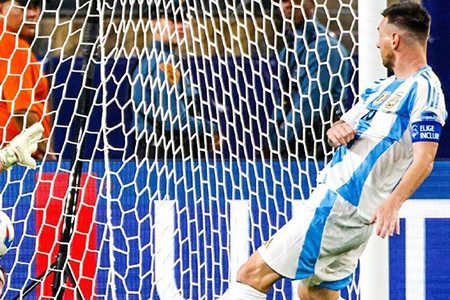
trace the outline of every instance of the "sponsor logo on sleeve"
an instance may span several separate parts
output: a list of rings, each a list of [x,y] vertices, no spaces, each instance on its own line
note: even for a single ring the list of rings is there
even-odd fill
[[[426,111],[421,113],[421,120],[424,121],[437,121],[437,116],[434,112],[428,111]]]

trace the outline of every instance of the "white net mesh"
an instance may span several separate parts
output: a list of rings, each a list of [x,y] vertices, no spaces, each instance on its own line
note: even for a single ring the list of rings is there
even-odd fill
[[[226,291],[238,268],[257,247],[291,218],[314,188],[317,172],[331,156],[331,149],[326,145],[325,132],[335,118],[353,103],[357,48],[356,0],[319,0],[314,7],[305,6],[287,1],[151,0],[66,1],[43,3],[37,34],[31,45],[42,68],[37,78],[47,78],[50,94],[42,96],[41,120],[52,119],[50,139],[52,146],[35,171],[19,167],[1,174],[2,209],[14,220],[16,238],[11,249],[1,261],[8,273],[5,298],[9,299],[27,291],[27,284],[41,281],[28,297],[44,299],[64,295],[70,300],[78,293],[85,298],[188,299],[215,299]],[[295,299],[295,290],[290,280],[282,280],[269,293],[268,299]],[[341,295],[346,299],[358,299],[357,280]],[[0,81],[2,89],[2,103],[18,101],[21,95],[5,96],[7,79]],[[25,86],[26,74],[21,72],[19,90],[31,90],[36,96],[39,85]],[[14,58],[10,56],[1,59],[3,75],[14,71],[4,67]],[[13,109],[6,122],[13,122],[20,113]],[[14,7],[22,10],[20,1],[13,1]],[[2,140],[10,140],[5,129]],[[7,35],[4,26],[1,40]],[[34,113],[31,105],[25,112]]]

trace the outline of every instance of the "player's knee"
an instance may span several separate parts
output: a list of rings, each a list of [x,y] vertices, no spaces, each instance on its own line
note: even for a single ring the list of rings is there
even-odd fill
[[[258,252],[254,252],[245,264],[242,265],[238,271],[237,276],[237,280],[242,283],[249,285],[258,290],[264,293],[267,293],[273,284],[276,281],[282,277],[272,270],[264,261],[261,257]]]
[[[249,260],[240,267],[237,273],[237,280],[240,282],[250,285],[254,278],[258,276],[258,269],[255,263],[249,259]]]

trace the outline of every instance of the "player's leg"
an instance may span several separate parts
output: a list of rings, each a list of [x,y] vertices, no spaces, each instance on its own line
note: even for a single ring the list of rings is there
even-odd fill
[[[296,216],[286,224],[268,241],[259,248],[240,269],[238,273],[238,279],[239,283],[232,284],[226,294],[221,299],[231,299],[235,300],[240,299],[265,299],[266,294],[275,282],[283,277],[299,279],[304,279],[315,275],[315,265],[319,257],[322,237],[325,225],[337,195],[322,186],[316,189],[311,196],[307,206]],[[317,284],[321,284],[320,280]]]
[[[300,285],[298,291],[299,298],[302,300],[338,300],[340,297],[339,291],[332,290],[325,288],[304,285]]]
[[[266,294],[270,289],[274,283],[283,277],[279,274],[272,270],[262,258],[260,254],[256,250],[250,257],[246,263],[242,265],[238,272],[237,276],[237,280],[240,282],[250,286],[261,292]]]
[[[315,264],[315,275],[302,281],[303,285],[299,285],[298,294],[301,300],[313,300],[317,299],[332,300],[340,299],[339,291],[349,285],[353,279],[353,273],[356,268],[358,260],[362,253],[372,233],[372,226],[365,224],[369,221],[362,219],[358,212],[358,208],[354,206],[347,201],[338,196],[328,218],[322,237],[319,257]]]
[[[250,257],[246,263],[239,268],[237,275],[237,281],[232,283],[226,293],[219,298],[221,300],[261,300],[266,299],[267,293],[276,281],[283,277],[271,269],[264,261],[259,253],[255,252]]]
[[[238,282],[232,283],[229,289],[220,299],[233,300],[262,299],[266,299],[266,294],[276,281],[284,277],[295,278],[298,260],[302,249],[304,238],[311,221],[314,216],[315,208],[313,205],[307,209],[302,210],[301,214],[287,223],[273,236],[257,250],[239,270],[237,276]],[[316,190],[315,194],[319,193]]]

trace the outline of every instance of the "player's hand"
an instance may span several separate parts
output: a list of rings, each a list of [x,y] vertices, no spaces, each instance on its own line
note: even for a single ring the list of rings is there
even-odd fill
[[[379,205],[373,217],[371,218],[370,223],[371,224],[377,223],[376,234],[383,238],[384,238],[388,235],[392,237],[394,235],[394,231],[398,236],[400,233],[400,226],[399,215],[398,213],[400,208],[398,204],[397,204],[391,199],[389,198]]]
[[[334,147],[344,146],[348,144],[351,140],[353,140],[356,134],[357,134],[357,130],[355,130],[349,125],[343,121],[336,121],[332,126],[327,132],[328,141],[331,146]]]
[[[14,138],[8,146],[13,150],[17,157],[17,163],[24,166],[29,167],[34,169],[36,166],[36,161],[32,158],[31,154],[37,150],[38,146],[38,142],[41,138],[43,134],[44,130],[43,126],[38,122],[23,131],[18,135]]]

